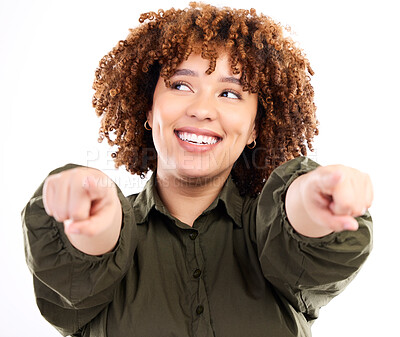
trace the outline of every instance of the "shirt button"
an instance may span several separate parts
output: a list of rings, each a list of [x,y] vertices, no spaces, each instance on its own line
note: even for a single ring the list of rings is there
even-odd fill
[[[204,307],[201,305],[199,305],[196,309],[196,313],[199,315],[203,313],[204,311]]]
[[[201,274],[201,270],[200,269],[196,269],[193,274],[194,279],[195,278],[199,278]]]
[[[198,232],[191,232],[189,235],[189,236],[191,240],[195,240],[197,238],[198,234]]]

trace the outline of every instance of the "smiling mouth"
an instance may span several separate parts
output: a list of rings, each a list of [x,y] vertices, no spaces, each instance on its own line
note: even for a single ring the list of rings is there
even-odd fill
[[[175,129],[175,133],[179,139],[183,141],[191,144],[202,145],[213,145],[221,141],[221,138],[217,137],[202,135],[198,135],[193,133],[176,131]]]

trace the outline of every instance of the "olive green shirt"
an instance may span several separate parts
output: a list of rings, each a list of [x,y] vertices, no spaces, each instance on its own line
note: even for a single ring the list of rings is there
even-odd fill
[[[296,233],[289,223],[285,211],[284,201],[287,188],[296,177],[317,167],[316,163],[305,157],[299,157],[278,167],[267,181],[260,195],[255,198],[241,196],[230,177],[215,201],[199,216],[191,227],[171,216],[157,194],[154,175],[141,193],[126,197],[118,190],[123,210],[123,226],[117,246],[112,252],[99,256],[89,256],[75,249],[64,234],[62,224],[46,214],[43,206],[41,185],[23,211],[23,218],[26,259],[33,276],[37,304],[43,316],[63,335],[86,336],[187,337],[270,337],[311,336],[310,327],[318,315],[319,308],[344,289],[355,275],[371,250],[372,223],[369,213],[357,219],[360,226],[357,232],[344,231],[319,238],[308,238]],[[77,166],[70,164],[51,172],[52,174]]]

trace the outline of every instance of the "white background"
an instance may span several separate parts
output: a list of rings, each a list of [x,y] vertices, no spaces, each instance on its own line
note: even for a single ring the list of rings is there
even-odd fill
[[[35,304],[31,277],[25,264],[20,217],[20,212],[35,190],[50,170],[70,162],[97,167],[113,177],[127,194],[141,189],[140,182],[122,171],[113,171],[108,144],[97,144],[99,121],[91,106],[92,82],[98,62],[118,41],[126,37],[129,28],[137,25],[139,13],[160,8],[186,7],[186,1],[103,1],[58,1],[0,0],[0,80],[1,146],[0,261],[1,265],[0,288],[0,336],[58,336],[57,332],[41,317]],[[285,25],[290,25],[295,33],[294,37],[305,51],[316,73],[312,80],[315,90],[321,131],[315,142],[316,152],[310,156],[323,165],[340,163],[352,166],[369,173],[374,183],[375,199],[371,212],[375,222],[375,241],[373,253],[356,279],[342,294],[321,310],[320,318],[313,327],[314,337],[346,336],[393,336],[398,333],[399,307],[399,244],[400,232],[398,194],[399,144],[399,36],[398,11],[395,7],[397,1],[286,1],[282,0],[248,1],[223,0],[213,4],[244,8],[253,7]]]

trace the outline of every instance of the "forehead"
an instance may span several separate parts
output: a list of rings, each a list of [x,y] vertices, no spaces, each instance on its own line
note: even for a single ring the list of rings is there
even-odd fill
[[[183,61],[178,65],[174,75],[180,75],[197,76],[202,75],[208,71],[212,63],[213,62],[208,59],[203,58],[200,53],[191,53],[187,59]],[[215,70],[207,74],[220,73],[234,77],[240,78],[241,73],[234,74],[231,64],[231,56],[225,51],[220,51],[215,61]]]

